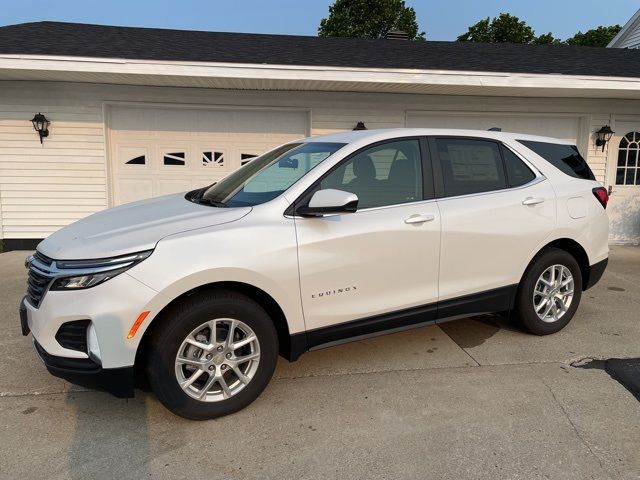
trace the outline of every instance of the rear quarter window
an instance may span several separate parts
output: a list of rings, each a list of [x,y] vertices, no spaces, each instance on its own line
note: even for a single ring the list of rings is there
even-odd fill
[[[590,180],[595,180],[593,173],[586,162],[580,154],[576,146],[543,142],[522,140],[518,140],[518,142],[533,151],[566,174],[575,178]]]

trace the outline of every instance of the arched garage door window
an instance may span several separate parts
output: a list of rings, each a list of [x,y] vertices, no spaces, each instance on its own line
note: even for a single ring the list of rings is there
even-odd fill
[[[616,175],[616,185],[640,185],[640,174],[638,171],[640,167],[639,163],[640,157],[640,132],[630,132],[621,139],[619,147]]]

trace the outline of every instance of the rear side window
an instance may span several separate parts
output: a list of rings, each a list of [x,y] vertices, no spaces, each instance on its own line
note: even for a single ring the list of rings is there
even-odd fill
[[[519,140],[517,141],[530,149],[559,169],[568,175],[577,178],[591,180],[595,180],[593,173],[586,162],[580,154],[576,146],[533,141]]]
[[[464,195],[498,190],[508,188],[503,164],[498,144],[490,141],[448,138],[440,138],[435,140],[441,167],[445,197]]]
[[[516,155],[512,151],[505,147],[502,147],[502,151],[507,175],[507,180],[510,187],[518,187],[528,183],[535,179],[535,175],[533,171]]]

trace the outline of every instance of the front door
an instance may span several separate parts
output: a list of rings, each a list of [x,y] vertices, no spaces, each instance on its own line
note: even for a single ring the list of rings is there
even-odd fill
[[[607,209],[610,221],[610,242],[619,244],[630,243],[636,244],[640,242],[640,118],[635,121],[615,121],[613,126],[615,133],[609,144],[608,166],[606,183],[610,190],[611,194]]]
[[[440,215],[432,194],[432,180],[429,174],[425,187],[421,154],[421,142],[417,139],[400,139],[366,148],[342,162],[319,182],[317,189],[334,188],[354,193],[359,197],[358,212],[319,217],[295,219],[297,235],[302,302],[307,330],[312,331],[357,320],[336,337],[329,334],[315,341],[309,333],[311,346],[357,335],[406,326],[406,316],[393,318],[379,315],[412,308],[413,324],[435,319],[435,310],[438,297],[438,267],[440,244]]]

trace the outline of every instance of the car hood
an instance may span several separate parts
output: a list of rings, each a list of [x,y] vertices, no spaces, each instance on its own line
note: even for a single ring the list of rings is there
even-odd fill
[[[59,230],[40,243],[37,248],[39,252],[51,258],[65,260],[106,258],[154,248],[157,242],[166,236],[190,230],[232,222],[245,216],[251,211],[251,207],[231,208],[220,208],[196,204],[185,199],[183,194],[173,194],[127,204],[96,213]]]

